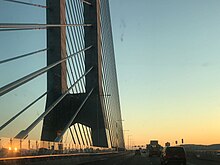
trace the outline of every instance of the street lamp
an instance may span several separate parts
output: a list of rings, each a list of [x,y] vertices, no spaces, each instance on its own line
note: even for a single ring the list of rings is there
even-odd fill
[[[128,151],[130,147],[129,141],[129,137],[133,136],[132,135],[128,135]]]
[[[125,139],[125,132],[131,131],[129,130],[123,130],[124,133],[123,134],[124,137],[122,138]],[[127,146],[128,146],[128,145],[127,144]],[[125,147],[126,149],[126,146]]]

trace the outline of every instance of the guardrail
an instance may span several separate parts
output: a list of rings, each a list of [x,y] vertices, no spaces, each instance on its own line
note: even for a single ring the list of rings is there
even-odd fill
[[[186,152],[189,157],[194,157],[198,159],[201,159],[215,161],[220,161],[220,150],[187,150]]]
[[[26,140],[11,138],[0,138],[0,158],[14,157],[25,156],[47,155],[65,154],[80,153],[92,153],[111,152],[116,150],[112,148],[104,148],[100,147],[88,146],[76,144],[71,144],[59,142],[40,141],[34,140],[30,140],[24,139]]]

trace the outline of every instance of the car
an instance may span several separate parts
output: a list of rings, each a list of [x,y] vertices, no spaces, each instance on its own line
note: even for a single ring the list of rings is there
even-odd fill
[[[135,151],[135,155],[141,155],[141,151],[138,149],[136,150]]]
[[[161,162],[161,165],[176,164],[182,165],[186,165],[186,156],[184,148],[180,146],[174,146],[170,147],[166,147],[162,150],[160,158]]]
[[[158,146],[151,146],[148,151],[149,155],[149,157],[156,156],[158,156],[159,157],[161,153],[160,147]]]

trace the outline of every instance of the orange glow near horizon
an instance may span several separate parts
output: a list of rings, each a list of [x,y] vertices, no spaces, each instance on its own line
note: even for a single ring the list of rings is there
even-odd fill
[[[150,140],[158,140],[160,145],[164,146],[166,142],[170,142],[172,144],[170,145],[175,145],[175,141],[178,141],[178,144],[181,144],[181,139],[184,139],[184,144],[198,144],[205,145],[218,144],[220,143],[219,138],[220,140],[220,131],[218,132],[217,133],[216,129],[210,130],[206,130],[206,128],[198,130],[195,129],[197,128],[192,127],[188,127],[176,129],[173,127],[169,129],[171,130],[165,130],[166,126],[165,125],[164,129],[162,125],[159,129],[157,125],[153,128],[145,128],[133,129],[136,131],[131,130],[129,133],[131,136],[129,141],[130,145],[144,145],[149,144]],[[125,140],[126,146],[128,142],[128,134],[124,134]]]
[[[200,144],[205,145],[216,144],[220,144],[220,127],[217,123],[219,122],[220,114],[217,110],[212,112],[210,110],[206,113],[197,114],[197,112],[188,113],[184,114],[184,113],[175,114],[175,113],[168,115],[160,115],[160,112],[149,112],[149,115],[146,112],[141,114],[134,114],[135,112],[132,113],[127,116],[127,121],[125,118],[124,126],[124,130],[128,129],[130,131],[124,133],[125,140],[126,146],[128,143],[128,135],[132,135],[129,141],[130,145],[144,145],[149,144],[150,140],[157,139],[161,145],[164,146],[166,142],[170,142],[172,146],[175,145],[175,141],[178,141],[178,144],[181,144],[181,139],[184,139],[184,144]],[[153,117],[146,117],[151,115]]]

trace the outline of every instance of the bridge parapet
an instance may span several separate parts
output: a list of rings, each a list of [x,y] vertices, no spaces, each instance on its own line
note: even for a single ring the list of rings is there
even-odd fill
[[[24,139],[26,140],[11,138],[6,138],[2,137],[4,138],[0,138],[0,158],[21,157],[27,156],[48,155],[58,155],[62,154],[62,155],[78,153],[100,153],[113,152],[116,150],[112,148],[107,148],[90,146],[84,145],[74,144],[59,142],[42,141],[36,140],[32,140]]]

